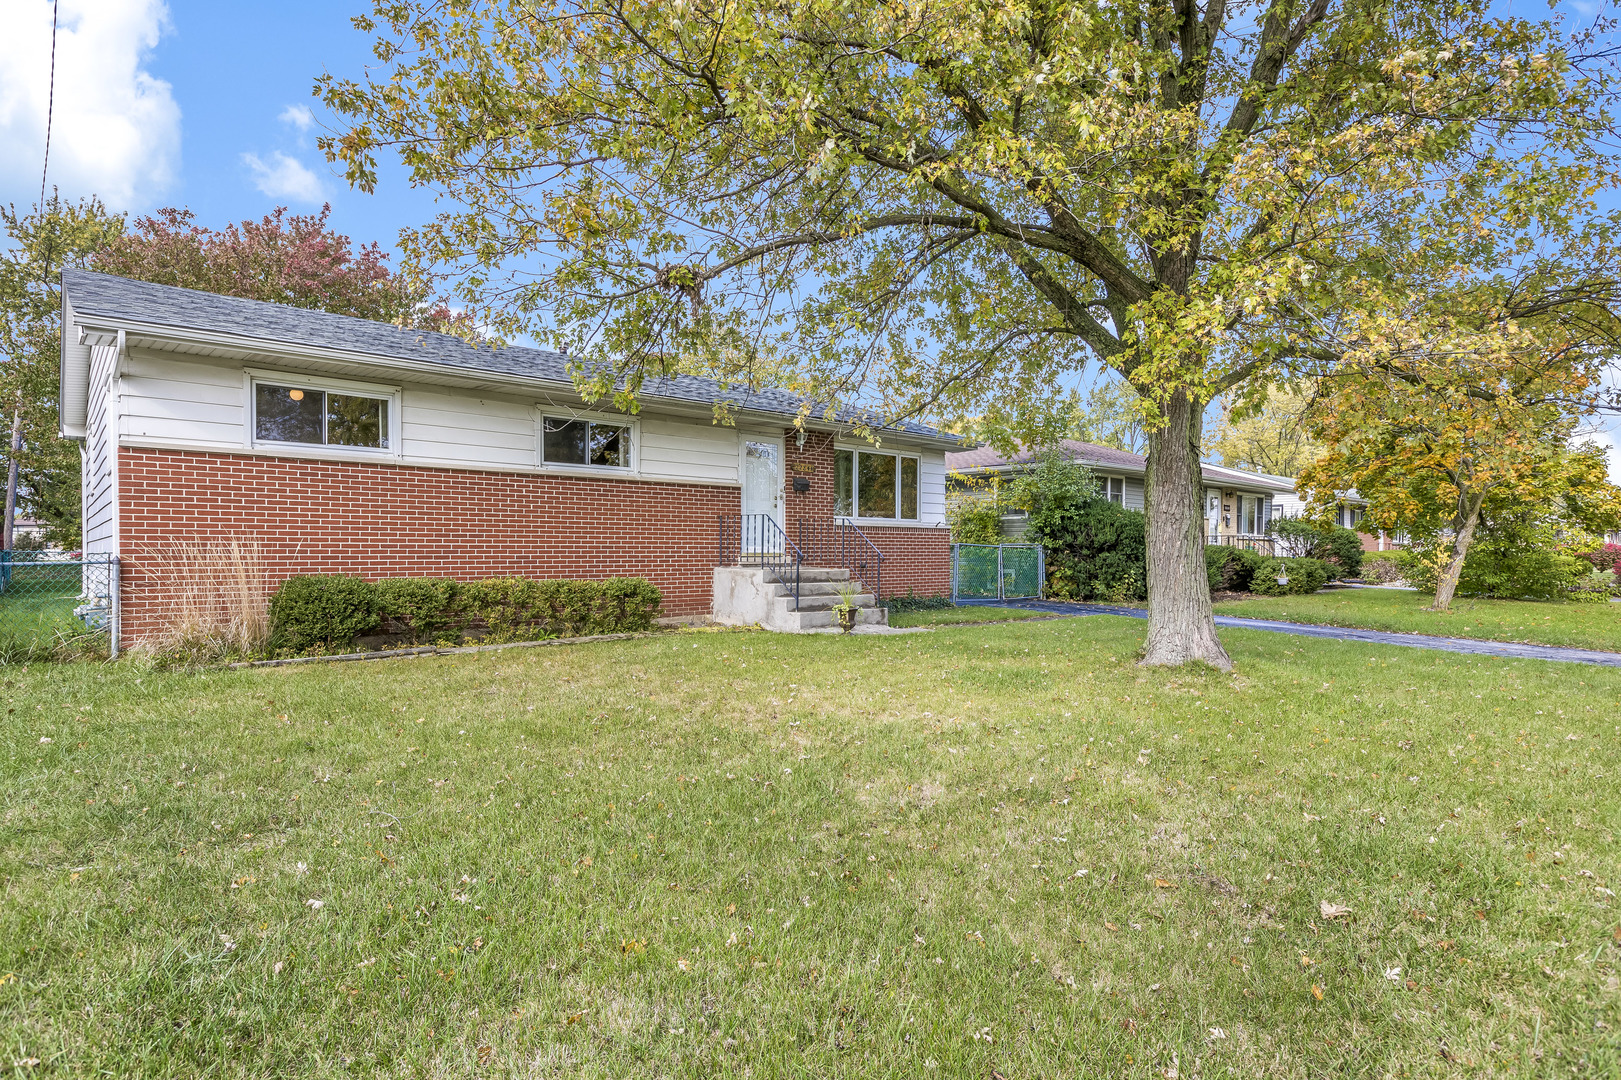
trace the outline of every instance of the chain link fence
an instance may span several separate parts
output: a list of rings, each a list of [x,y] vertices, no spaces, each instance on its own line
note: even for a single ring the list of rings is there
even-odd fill
[[[954,601],[982,599],[1040,599],[1044,580],[1044,553],[1040,545],[1028,544],[991,545],[952,544],[952,597]]]
[[[118,649],[118,557],[110,554],[88,554],[41,551],[0,551],[0,660],[71,651],[100,652],[116,657]]]

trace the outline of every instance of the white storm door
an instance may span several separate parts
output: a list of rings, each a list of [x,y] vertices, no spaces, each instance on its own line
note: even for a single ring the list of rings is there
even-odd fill
[[[783,449],[780,442],[747,440],[743,443],[741,504],[743,517],[742,551],[752,553],[775,553],[783,550],[783,476],[782,467]]]

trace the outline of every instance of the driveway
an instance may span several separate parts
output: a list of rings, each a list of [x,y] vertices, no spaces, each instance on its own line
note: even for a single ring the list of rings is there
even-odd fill
[[[1217,615],[1214,620],[1219,627],[1261,630],[1311,637],[1428,649],[1493,657],[1582,663],[1621,669],[1621,653],[1550,646],[1400,633]],[[1083,616],[1106,614],[1147,619],[1147,609],[1131,606],[1048,600],[967,600],[958,602],[962,606],[989,606],[1017,608],[1050,612],[1056,615]]]

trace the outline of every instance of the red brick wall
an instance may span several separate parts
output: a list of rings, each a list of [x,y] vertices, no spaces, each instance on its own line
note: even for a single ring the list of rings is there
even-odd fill
[[[948,528],[893,527],[862,525],[858,528],[882,553],[882,595],[905,594],[910,588],[919,595],[950,594],[950,543]],[[797,522],[802,519],[808,523],[831,521],[834,511],[834,437],[826,433],[807,433],[804,448],[796,446],[797,432],[788,428],[785,434],[785,522],[789,537],[795,539]],[[794,493],[791,484],[796,475],[810,478],[810,492]]]
[[[904,595],[910,589],[920,596],[950,594],[950,534],[947,528],[909,528],[862,525],[861,530],[883,555],[882,572],[882,592],[883,596]]]
[[[133,641],[154,630],[153,608],[164,602],[142,553],[171,540],[252,536],[261,541],[273,583],[299,573],[346,573],[373,579],[392,576],[599,578],[618,575],[647,577],[663,592],[665,615],[705,613],[710,609],[718,514],[739,511],[738,489],[611,479],[551,477],[363,462],[340,462],[123,448],[118,453],[124,632]]]

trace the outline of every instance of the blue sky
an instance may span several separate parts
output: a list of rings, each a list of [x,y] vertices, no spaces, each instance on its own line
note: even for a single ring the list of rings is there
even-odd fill
[[[141,212],[172,205],[191,208],[200,224],[215,226],[265,214],[280,204],[305,213],[331,202],[333,225],[356,240],[392,248],[400,228],[425,221],[435,212],[432,193],[414,191],[386,168],[375,195],[353,191],[331,171],[314,146],[326,119],[309,91],[321,71],[357,77],[371,60],[369,37],[353,29],[349,17],[370,7],[364,0],[283,0],[277,3],[205,0],[61,0],[49,181],[69,197],[98,193],[113,209]],[[51,0],[5,0],[6,18],[0,37],[0,202],[30,205],[39,198],[50,53]],[[1611,446],[1611,476],[1621,484],[1621,421],[1612,419],[1598,438]],[[1592,5],[1583,2],[1573,8],[1590,17]]]

